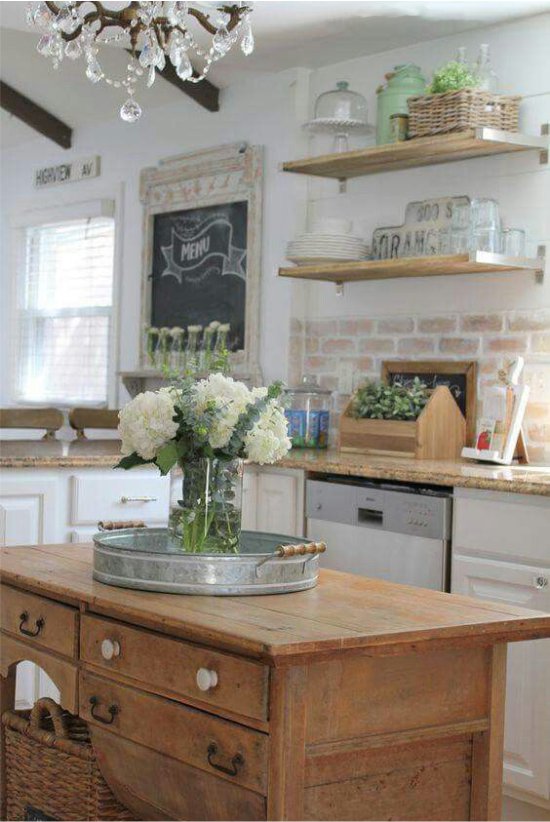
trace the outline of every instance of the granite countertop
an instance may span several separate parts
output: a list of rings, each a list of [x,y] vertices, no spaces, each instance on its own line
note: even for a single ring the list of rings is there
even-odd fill
[[[295,449],[284,459],[277,464],[281,467],[300,468],[312,473],[333,474],[415,483],[422,483],[453,487],[467,487],[527,494],[550,496],[550,466],[535,465],[523,466],[519,465],[509,466],[488,465],[460,459],[443,461],[419,460],[412,458],[369,455],[343,452],[330,449],[325,451],[319,450]]]
[[[418,460],[411,458],[354,454],[331,449],[326,451],[295,449],[284,459],[278,463],[277,467],[302,469],[311,473],[334,474],[413,483],[424,483],[452,487],[467,487],[524,494],[550,496],[550,466],[535,465],[525,466],[507,466],[485,465],[465,460],[440,461]],[[60,441],[21,441],[12,440],[0,442],[0,468],[114,467],[121,453],[119,440]]]
[[[8,440],[0,441],[0,468],[17,468],[38,467],[47,468],[70,467],[113,467],[118,461],[120,457],[120,441],[116,439],[106,440],[64,440]]]

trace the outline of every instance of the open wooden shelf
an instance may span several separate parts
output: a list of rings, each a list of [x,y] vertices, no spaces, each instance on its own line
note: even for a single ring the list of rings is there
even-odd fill
[[[548,152],[550,138],[545,134],[539,137],[517,133],[507,132],[484,127],[461,132],[415,139],[395,144],[389,144],[337,154],[331,154],[283,163],[283,171],[344,180],[350,178],[382,172],[461,160],[505,153],[531,151]]]
[[[503,271],[533,271],[542,276],[544,269],[545,260],[543,256],[535,258],[513,258],[498,254],[479,251],[471,254],[466,254],[394,259],[345,262],[316,265],[284,267],[279,269],[279,276],[309,280],[328,281],[338,283],[410,277],[453,275],[461,275],[475,273],[493,273]]]

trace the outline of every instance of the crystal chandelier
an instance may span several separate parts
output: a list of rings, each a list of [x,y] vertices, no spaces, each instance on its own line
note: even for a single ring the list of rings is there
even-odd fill
[[[219,5],[212,3],[164,2],[129,2],[123,8],[109,9],[101,2],[71,0],[62,3],[52,2],[28,3],[27,22],[41,31],[42,35],[36,47],[39,53],[52,59],[53,67],[57,69],[64,56],[74,61],[82,56],[86,63],[86,76],[93,84],[103,80],[112,87],[125,89],[127,97],[120,110],[121,119],[133,123],[141,116],[142,110],[135,97],[136,83],[145,74],[147,86],[152,86],[155,80],[156,70],[163,71],[168,58],[180,80],[196,83],[205,78],[213,63],[224,57],[238,40],[245,55],[250,55],[255,47],[250,20],[251,7],[242,3],[230,5]],[[113,79],[106,76],[98,59],[99,45],[118,42],[127,48],[131,54],[125,79]],[[199,26],[211,36],[210,48],[204,48],[197,41],[189,25]],[[202,68],[196,69],[197,62]]]

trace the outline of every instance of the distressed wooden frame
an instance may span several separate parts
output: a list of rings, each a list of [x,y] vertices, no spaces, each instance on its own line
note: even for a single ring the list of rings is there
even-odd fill
[[[423,375],[432,373],[465,375],[467,395],[466,400],[466,438],[467,444],[473,443],[475,439],[475,432],[477,409],[477,361],[471,361],[433,360],[425,361],[394,360],[382,362],[381,371],[381,378],[386,384],[392,374],[403,372],[417,374],[420,378]]]
[[[150,276],[152,267],[154,218],[156,214],[247,201],[247,265],[244,349],[230,354],[231,370],[234,375],[257,383],[261,381],[261,371],[259,361],[259,341],[262,214],[263,147],[237,143],[168,158],[159,162],[158,167],[145,168],[140,175],[140,199],[143,205],[143,235],[141,319],[140,340],[140,367],[146,367],[143,327],[150,324],[152,286]]]

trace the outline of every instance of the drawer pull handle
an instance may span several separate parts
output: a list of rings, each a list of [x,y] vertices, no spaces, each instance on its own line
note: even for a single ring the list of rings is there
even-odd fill
[[[103,658],[108,661],[120,656],[121,649],[120,644],[117,640],[112,640],[107,638],[102,641],[101,646],[101,654]]]
[[[41,631],[45,624],[45,619],[41,617],[36,620],[35,627],[33,630],[28,630],[30,629],[24,627],[25,623],[29,621],[29,615],[26,611],[20,614],[20,620],[19,631],[23,634],[30,637],[35,637],[39,635]]]
[[[93,696],[89,700],[91,707],[91,713],[92,717],[104,724],[111,724],[114,722],[115,716],[119,713],[119,709],[117,705],[112,705],[108,707],[109,718],[105,718],[98,713],[96,713],[96,709],[99,705],[99,701],[97,697]]]
[[[131,502],[155,502],[159,500],[156,497],[148,496],[137,496],[133,497],[127,496],[122,496],[119,501],[124,504]]]
[[[208,762],[213,768],[222,772],[230,776],[237,776],[239,769],[243,767],[245,763],[244,759],[240,753],[236,754],[231,760],[231,767],[230,767],[214,762],[213,759],[218,752],[218,746],[213,742],[209,744],[207,751],[207,756]]]
[[[199,668],[196,675],[196,682],[198,687],[201,691],[205,692],[216,687],[218,683],[218,675],[216,671],[203,668]]]

